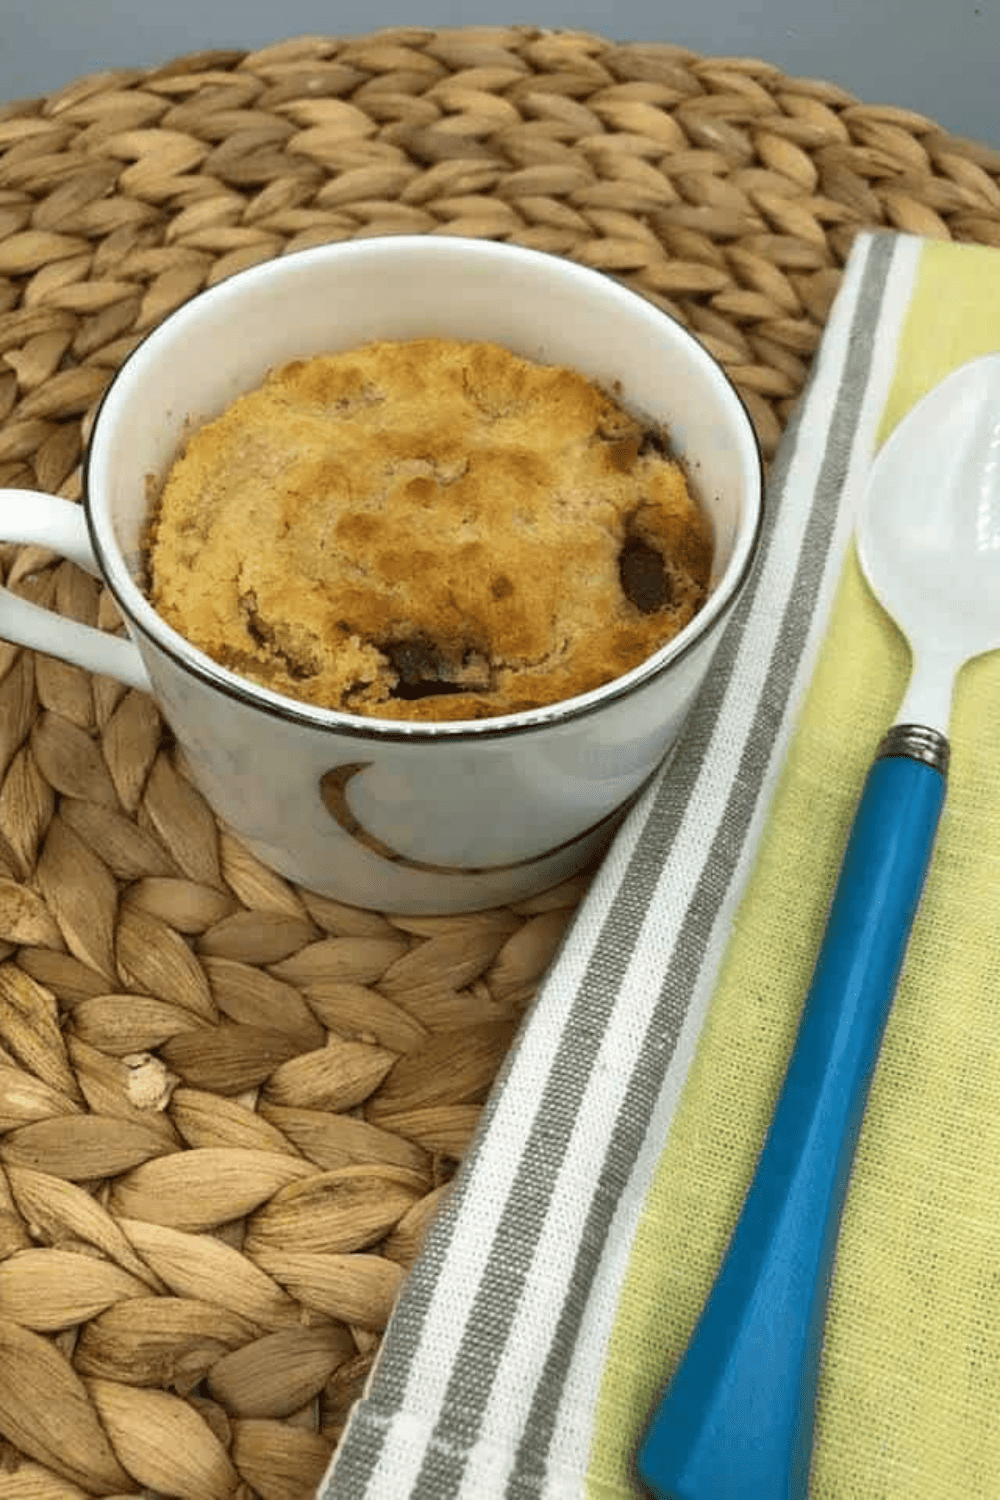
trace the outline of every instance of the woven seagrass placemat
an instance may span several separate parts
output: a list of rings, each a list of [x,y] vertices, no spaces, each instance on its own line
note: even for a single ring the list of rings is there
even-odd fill
[[[0,643],[0,1497],[145,1494],[302,1500],[313,1491],[373,1357],[402,1276],[463,1152],[517,1024],[587,884],[583,879],[518,908],[463,918],[405,919],[347,908],[279,880],[213,821],[148,699],[105,679]],[[854,233],[877,226],[1000,246],[1000,152],[954,138],[912,111],[864,105],[830,84],[789,78],[764,62],[521,28],[297,39],[259,52],[191,55],[160,69],[94,75],[45,98],[0,107],[0,485],[79,495],[81,451],[94,408],[117,365],[156,322],[199,290],[264,259],[324,241],[393,233],[450,233],[506,239],[570,257],[623,279],[690,325],[733,376],[770,455],[803,384]],[[78,618],[116,629],[115,608],[93,579],[41,549],[0,546],[7,586]]]

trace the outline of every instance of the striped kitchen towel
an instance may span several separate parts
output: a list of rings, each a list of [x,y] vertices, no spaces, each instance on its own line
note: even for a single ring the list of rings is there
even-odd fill
[[[882,233],[857,239],[804,396],[771,473],[763,557],[674,756],[619,833],[536,1000],[487,1106],[478,1134],[403,1290],[363,1400],[357,1404],[321,1491],[324,1500],[632,1500],[643,1495],[633,1456],[651,1409],[683,1350],[738,1215],[789,1054],[854,806],[874,750],[902,695],[909,666],[906,646],[864,588],[850,540],[872,452],[917,398],[961,361],[1000,347],[1000,254]],[[966,667],[956,695],[949,794],[935,858],[869,1103],[840,1243],[821,1381],[811,1492],[828,1500],[994,1500],[1000,1492],[1000,935],[1000,656]]]

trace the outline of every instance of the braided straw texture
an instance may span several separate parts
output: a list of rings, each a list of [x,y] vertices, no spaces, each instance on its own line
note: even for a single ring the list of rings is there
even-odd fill
[[[148,699],[113,682],[0,643],[0,1499],[159,1494],[202,1500],[301,1500],[311,1495],[368,1369],[405,1270],[472,1134],[481,1104],[586,883],[583,879],[522,907],[472,917],[402,920],[346,908],[276,878],[215,823]],[[0,484],[80,496],[80,457],[94,409],[115,368],[152,326],[197,291],[257,262],[320,242],[394,233],[448,233],[513,240],[595,266],[640,290],[691,327],[731,373],[770,456],[803,383],[855,232],[877,226],[1000,246],[1000,153],[946,136],[932,121],[896,107],[868,107],[829,84],[787,78],[761,60],[704,58],[670,46],[614,44],[595,36],[501,28],[298,39],[257,52],[192,55],[161,69],[94,75],[49,97],[0,107]],[[0,545],[0,569],[9,588],[81,620],[120,629],[112,603],[93,579],[44,550]]]

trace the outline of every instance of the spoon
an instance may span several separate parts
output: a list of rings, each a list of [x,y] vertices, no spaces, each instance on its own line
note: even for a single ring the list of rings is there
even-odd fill
[[[909,640],[914,670],[896,723],[886,734],[871,767],[853,824],[791,1059],[760,1160],[716,1281],[689,1345],[646,1430],[638,1455],[638,1473],[658,1500],[798,1500],[808,1495],[814,1413],[827,1297],[843,1204],[877,1056],[930,858],[944,795],[949,749],[947,735],[955,676],[967,660],[1000,647],[1000,354],[966,363],[931,391],[898,426],[872,465],[857,535],[858,554],[870,588]]]

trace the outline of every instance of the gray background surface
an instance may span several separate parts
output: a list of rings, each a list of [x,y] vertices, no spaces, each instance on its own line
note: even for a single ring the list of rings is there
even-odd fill
[[[615,40],[659,40],[714,56],[731,54],[764,58],[790,75],[831,79],[868,104],[890,103],[923,112],[950,131],[1000,147],[1000,0],[715,0],[670,0],[660,7],[647,0],[620,0],[616,7],[594,0],[537,0],[514,11],[495,0],[376,0],[350,7],[325,0],[0,0],[0,102],[47,93],[83,74],[108,68],[157,65],[179,55],[210,47],[255,47],[299,34],[357,35],[388,26],[456,27],[524,22],[539,26],[587,30]]]

